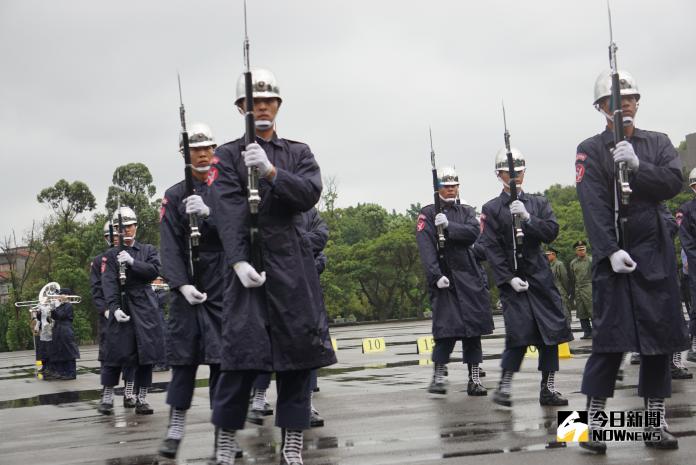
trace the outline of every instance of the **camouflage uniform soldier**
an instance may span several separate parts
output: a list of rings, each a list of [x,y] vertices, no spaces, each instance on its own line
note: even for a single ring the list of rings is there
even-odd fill
[[[592,327],[591,323],[592,315],[592,257],[587,255],[586,242],[582,240],[578,240],[574,245],[576,256],[570,263],[570,270],[572,281],[572,294],[574,298],[576,311],[576,316],[580,321],[584,333],[581,339],[592,339]]]
[[[545,254],[548,260],[554,279],[554,283],[561,294],[563,309],[568,319],[568,325],[570,325],[572,318],[569,297],[570,283],[568,273],[565,264],[557,258],[558,251],[552,247],[549,246]]]

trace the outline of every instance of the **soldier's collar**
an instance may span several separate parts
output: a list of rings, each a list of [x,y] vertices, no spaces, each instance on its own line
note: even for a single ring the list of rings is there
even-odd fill
[[[504,189],[501,191],[500,198],[503,200],[507,202],[510,198],[510,193],[506,192]],[[526,198],[524,191],[520,191],[517,193],[518,199],[519,200],[524,201]]]
[[[264,142],[265,143],[270,143],[278,147],[282,147],[282,143],[280,142],[280,138],[278,137],[276,132],[274,131],[270,140],[267,141],[258,136],[257,135],[257,139]]]
[[[606,127],[604,132],[601,134],[602,142],[605,147],[613,147],[614,141],[613,131]],[[646,137],[645,133],[646,132],[638,128],[634,128],[632,139],[637,138],[641,139]]]

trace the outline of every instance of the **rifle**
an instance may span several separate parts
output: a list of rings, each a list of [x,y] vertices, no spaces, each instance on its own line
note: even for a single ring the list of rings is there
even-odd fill
[[[201,235],[198,225],[198,217],[193,213],[188,215],[189,223],[189,235],[188,239],[189,251],[189,271],[195,286],[201,292],[203,292],[198,271],[200,262],[199,251],[200,239]],[[186,126],[185,111],[182,95],[180,77],[177,73],[180,101],[181,136],[183,152],[185,164],[185,195],[188,197],[195,194],[191,170],[191,159],[188,134]]]
[[[429,126],[429,132],[431,152],[430,153],[432,172],[432,177],[434,196],[434,205],[436,213],[442,213],[442,207],[439,192],[439,184],[432,138],[432,131]],[[437,229],[437,244],[436,246],[438,258],[442,273],[446,275],[446,262],[444,253],[446,242],[444,233],[444,229],[441,225],[436,227]]]
[[[252,167],[248,169],[248,202],[250,214],[250,261],[255,270],[260,273],[263,271],[263,261],[258,222],[259,212],[259,206],[261,199],[259,193],[259,173],[257,168]],[[244,2],[244,22],[245,36],[243,44],[244,68],[245,94],[245,136],[244,141],[245,147],[256,141],[256,135],[255,120],[253,112],[254,108],[253,95],[253,85],[249,54],[249,41],[247,29],[247,19],[246,0]]]
[[[524,279],[523,264],[524,254],[523,256],[524,234],[522,227],[522,221],[520,215],[512,214],[513,223],[512,227],[513,239],[513,254],[514,272],[516,276]],[[517,187],[516,180],[517,174],[511,149],[510,140],[510,134],[507,127],[505,107],[503,102],[502,107],[504,123],[504,137],[509,175],[510,202],[518,200]]]
[[[125,242],[125,237],[124,228],[121,210],[120,195],[120,179],[118,170],[116,174],[117,178],[117,218],[118,226],[119,248],[119,252],[124,251],[126,247]],[[119,263],[119,284],[120,306],[122,311],[129,316],[129,312],[127,306],[127,299],[125,287],[127,277],[126,274],[126,263]]]
[[[613,40],[613,35],[610,6],[607,0],[610,39],[609,50],[609,58],[612,84],[610,102],[610,108],[612,112],[613,124],[613,132],[614,146],[625,139],[623,111],[621,107],[620,80],[616,57],[616,52],[618,48]],[[632,191],[628,180],[630,171],[625,162],[619,162],[617,168],[615,165],[615,212],[616,234],[619,246],[625,249],[627,242],[625,227],[627,219],[627,209]]]
[[[113,248],[114,246],[114,230],[112,221],[109,221],[109,239],[110,247],[108,248]]]

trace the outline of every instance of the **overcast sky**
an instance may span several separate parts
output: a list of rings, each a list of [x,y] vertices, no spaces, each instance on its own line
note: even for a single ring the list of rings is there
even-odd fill
[[[512,143],[527,156],[526,191],[540,191],[554,183],[573,184],[576,144],[603,129],[603,119],[592,107],[594,79],[607,65],[608,32],[605,1],[410,1],[248,0],[252,66],[272,68],[278,78],[284,102],[278,117],[279,136],[309,143],[324,173],[337,179],[340,207],[371,201],[403,212],[411,203],[431,201],[428,128],[431,124],[439,165],[455,164],[459,172],[462,198],[479,207],[501,190],[492,171],[494,155],[504,142],[500,101],[505,100]],[[0,236],[23,231],[50,212],[36,201],[37,192],[61,179],[86,181],[102,209],[114,167],[133,161],[148,165],[160,195],[182,177],[182,159],[177,153],[179,129],[176,71],[181,72],[188,122],[207,121],[220,143],[242,136],[243,121],[234,108],[235,83],[242,70],[242,0],[195,1],[0,0],[0,139],[4,143],[0,155]],[[675,145],[696,129],[696,63],[694,59],[696,4],[693,0],[654,1],[614,0],[612,6],[619,67],[630,71],[638,81],[642,96],[637,126],[667,133]]]

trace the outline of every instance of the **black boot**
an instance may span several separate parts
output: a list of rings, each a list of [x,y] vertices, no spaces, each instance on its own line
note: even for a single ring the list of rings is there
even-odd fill
[[[429,387],[428,392],[432,394],[441,394],[443,395],[447,393],[444,377],[444,373],[446,369],[446,364],[435,363],[433,377]]]
[[[674,436],[664,427],[659,428],[651,427],[649,428],[645,428],[645,432],[654,435],[659,434],[660,439],[656,439],[646,440],[644,442],[647,447],[652,447],[658,449],[678,449],[678,439]]]
[[[671,378],[675,380],[680,379],[691,379],[693,378],[693,374],[691,373],[685,368],[672,365],[671,368]]]
[[[592,440],[592,428],[590,428],[589,432],[589,440],[585,442],[580,442],[578,443],[581,448],[588,450],[596,454],[601,455],[607,454],[606,453],[607,446],[605,441]]]
[[[469,379],[467,387],[467,394],[470,396],[487,396],[487,390],[482,384],[480,380],[480,369],[478,363],[468,363]]]
[[[146,400],[141,400],[143,401],[136,401],[135,413],[139,415],[152,415],[154,412],[150,405]]]
[[[501,379],[499,383],[498,387],[494,392],[492,397],[492,401],[497,404],[503,406],[510,407],[512,406],[511,391],[511,383],[513,372],[505,370],[503,370],[501,375]]]
[[[263,425],[264,423],[264,415],[262,410],[260,410],[250,409],[247,416],[247,421],[254,424],[259,425]]]
[[[639,365],[640,363],[640,354],[635,352],[631,354],[630,363],[632,365]]]
[[[583,329],[583,336],[581,336],[581,339],[592,339],[592,329],[590,319],[581,319],[580,321],[582,329]]]
[[[170,438],[165,438],[161,443],[158,451],[160,455],[166,458],[172,459],[176,458],[181,440]]]
[[[98,412],[104,415],[112,415],[113,413],[113,403],[108,403],[100,402],[100,403],[97,409]]]
[[[544,371],[542,374],[542,378],[540,386],[540,394],[539,401],[541,406],[563,406],[568,405],[568,400],[563,397],[555,388],[555,372],[549,371]]]
[[[136,406],[136,399],[133,395],[133,397],[128,397],[124,396],[123,399],[123,407],[126,408],[135,408]]]
[[[310,427],[313,428],[319,427],[323,427],[325,423],[323,418],[320,416],[318,411],[313,407],[311,409],[310,423]]]

